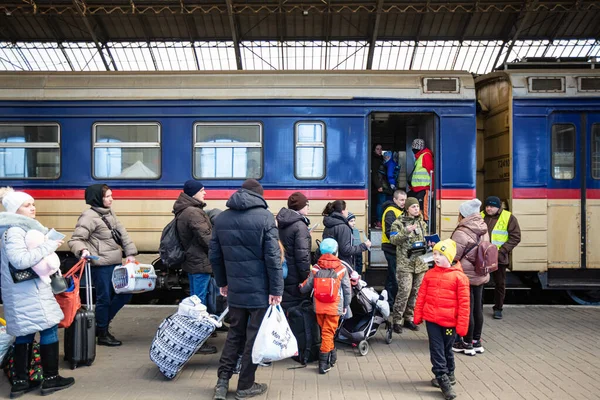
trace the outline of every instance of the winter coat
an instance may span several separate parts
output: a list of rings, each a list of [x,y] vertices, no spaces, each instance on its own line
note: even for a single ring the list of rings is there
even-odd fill
[[[384,187],[384,181],[386,178],[386,169],[384,163],[383,156],[379,156],[372,152],[371,163],[371,183],[374,190],[377,191],[377,189]]]
[[[45,330],[58,324],[64,317],[63,313],[55,299],[50,285],[43,282],[38,278],[14,284],[9,268],[9,263],[16,269],[27,269],[37,264],[45,257],[53,253],[57,248],[55,241],[46,241],[30,251],[26,246],[25,237],[26,233],[31,230],[37,230],[45,234],[49,231],[34,219],[13,213],[0,213],[0,226],[1,242],[0,246],[2,299],[4,306],[4,317],[6,321],[8,334],[18,337]]]
[[[521,232],[519,224],[514,214],[511,214],[508,224],[508,233],[509,237],[507,242],[502,245],[498,252],[498,265],[509,265],[509,256],[512,251],[521,241]],[[502,210],[500,210],[497,214],[493,216],[486,215],[484,219],[488,229],[488,233],[491,234],[501,214]]]
[[[220,288],[228,286],[228,302],[230,306],[241,308],[267,308],[269,295],[283,296],[283,275],[278,233],[274,217],[267,208],[267,204],[263,197],[256,193],[245,189],[240,189],[229,198],[226,205],[229,209],[223,212],[216,218],[210,243],[209,257],[217,284]]]
[[[124,252],[125,257],[137,255],[137,249],[124,226],[118,220],[112,209],[108,208],[92,207],[83,212],[79,218],[72,236],[68,242],[71,252],[78,257],[83,250],[88,250],[92,256],[98,256],[99,260],[91,260],[91,266],[105,266],[121,264]],[[98,213],[104,215],[112,228],[119,231],[121,235],[123,248],[121,248],[113,238],[112,234],[107,225],[102,219]]]
[[[278,226],[279,238],[284,247],[286,260],[288,269],[288,274],[284,282],[284,288],[282,306],[285,309],[298,305],[308,297],[301,294],[298,286],[307,278],[310,272],[311,250],[311,237],[308,227],[310,221],[304,216],[293,210],[286,208],[282,208],[276,216]]]
[[[456,262],[451,268],[445,268],[437,266],[426,272],[420,287],[414,312],[414,323],[418,325],[424,320],[435,323],[443,327],[455,327],[458,336],[465,336],[468,331],[470,315],[470,291],[468,279],[461,269],[460,262]]]
[[[324,254],[319,259],[317,265],[313,267],[307,279],[301,284],[300,291],[303,293],[310,293],[314,288],[314,280],[319,269],[333,269],[340,272],[340,286],[336,302],[330,303],[325,303],[320,301],[314,297],[314,309],[316,314],[335,315],[340,316],[344,314],[343,310],[349,306],[352,296],[352,292],[347,267],[343,265],[339,258],[331,254]]]
[[[179,196],[174,205],[173,212],[176,216],[177,220],[177,230],[180,241],[185,251],[185,260],[182,264],[183,271],[193,274],[203,273],[206,274],[211,274],[212,270],[208,256],[209,246],[212,233],[212,226],[209,217],[203,209],[207,205],[182,192]]]
[[[413,217],[406,213],[394,221],[390,230],[390,242],[397,247],[396,252],[397,271],[418,274],[428,271],[428,265],[417,255],[412,255],[409,259],[408,252],[414,242],[425,242],[424,236],[427,231],[427,226],[420,214],[418,217]],[[414,231],[409,233],[405,227],[416,224],[420,227]]]
[[[333,212],[328,216],[324,217],[323,221],[325,228],[322,235],[323,239],[328,238],[332,238],[336,240],[338,244],[338,257],[350,265],[355,265],[354,260],[354,256],[359,255],[368,249],[365,243],[354,246],[352,244],[352,229],[348,223],[347,219],[342,214],[337,212]]]
[[[457,251],[454,259],[460,261],[465,274],[469,279],[471,285],[478,286],[487,283],[490,278],[490,274],[482,275],[475,274],[475,265],[478,251],[476,244],[482,241],[489,241],[489,236],[487,231],[487,227],[483,220],[479,214],[474,214],[461,220],[450,238],[456,242]]]

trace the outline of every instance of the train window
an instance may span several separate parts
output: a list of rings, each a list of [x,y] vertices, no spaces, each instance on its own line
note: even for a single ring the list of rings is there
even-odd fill
[[[568,124],[554,124],[552,127],[552,175],[554,179],[561,180],[569,180],[575,178],[575,139],[576,131],[574,125]]]
[[[424,93],[460,93],[460,83],[459,78],[449,78],[423,78],[423,89]]]
[[[591,134],[592,136],[592,156],[591,154],[592,162],[591,168],[592,170],[592,179],[600,179],[600,124],[597,123],[592,125],[592,130]]]
[[[565,92],[565,77],[528,77],[528,91],[534,93],[538,92],[541,93],[548,93]]]
[[[0,128],[0,178],[7,179],[57,179],[60,174],[60,126],[55,123],[1,123]]]
[[[600,90],[600,78],[596,77],[579,77],[578,80],[578,90],[581,92],[599,92]]]
[[[262,175],[262,124],[255,122],[233,123],[203,123],[194,124],[194,177],[201,179],[245,179],[249,178],[260,179]]]
[[[296,123],[295,128],[295,176],[299,179],[323,179],[325,176],[325,125],[321,122],[316,122],[304,121]]]
[[[101,179],[159,179],[161,172],[161,139],[160,124],[153,122],[148,123],[144,122],[128,123],[95,123],[93,127],[94,145],[94,167],[93,172],[94,178]]]

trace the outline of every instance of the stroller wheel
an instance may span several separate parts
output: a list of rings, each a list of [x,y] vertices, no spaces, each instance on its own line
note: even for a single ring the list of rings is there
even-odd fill
[[[392,327],[391,326],[387,328],[386,333],[385,340],[386,344],[390,345],[392,341],[393,331]]]
[[[366,340],[361,340],[363,341],[359,342],[358,347],[359,352],[362,356],[366,356],[368,354],[370,346]]]

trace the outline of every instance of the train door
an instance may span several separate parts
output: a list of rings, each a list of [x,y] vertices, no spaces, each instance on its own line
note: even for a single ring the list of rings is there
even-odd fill
[[[600,246],[594,245],[600,232],[600,184],[600,113],[553,113],[550,119],[550,174],[548,188],[548,268],[554,269],[593,268],[600,268]]]
[[[600,238],[600,113],[588,113],[586,119],[586,132],[587,146],[588,150],[586,155],[588,158],[586,170],[587,175],[586,180],[585,209],[586,221],[586,267],[591,268],[600,269],[600,246],[598,246],[598,238]]]

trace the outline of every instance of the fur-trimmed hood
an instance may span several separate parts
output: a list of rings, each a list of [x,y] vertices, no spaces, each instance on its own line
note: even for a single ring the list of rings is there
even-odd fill
[[[36,230],[41,232],[45,234],[48,232],[48,228],[44,227],[40,222],[35,219],[18,214],[7,212],[0,212],[0,235],[4,233],[8,229],[12,227],[17,227],[21,228],[26,231],[32,230]]]

